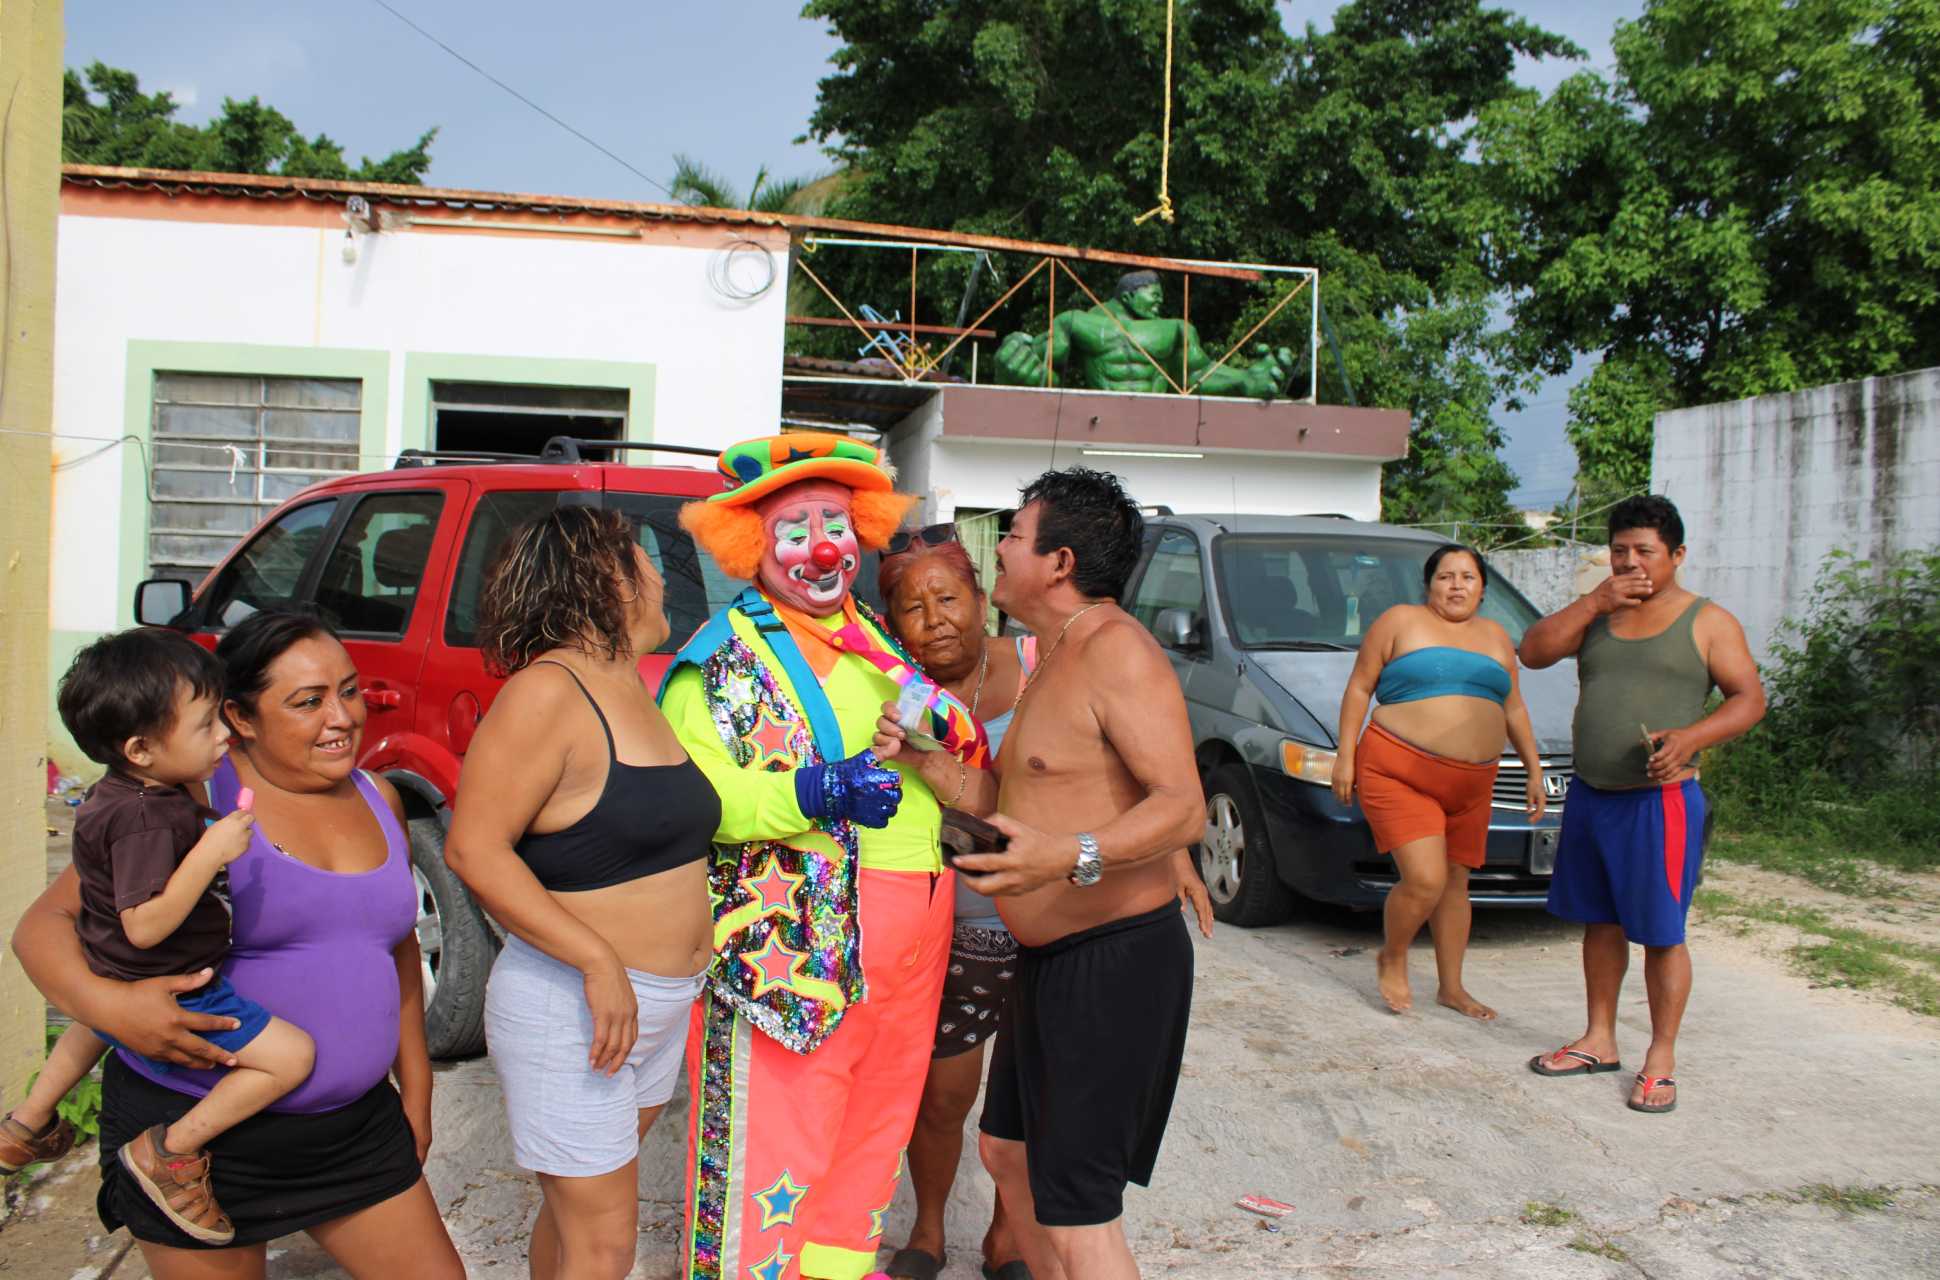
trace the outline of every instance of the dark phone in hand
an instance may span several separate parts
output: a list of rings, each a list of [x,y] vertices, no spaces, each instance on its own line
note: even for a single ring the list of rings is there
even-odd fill
[[[993,825],[973,815],[945,807],[940,835],[945,863],[960,874],[974,876],[988,873],[957,867],[956,858],[961,855],[1002,853],[1008,849],[1008,837]]]

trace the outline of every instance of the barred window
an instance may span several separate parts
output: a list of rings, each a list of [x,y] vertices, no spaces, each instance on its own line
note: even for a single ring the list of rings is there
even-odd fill
[[[271,509],[310,484],[358,469],[362,381],[159,372],[155,376],[151,441],[150,576],[199,579]]]

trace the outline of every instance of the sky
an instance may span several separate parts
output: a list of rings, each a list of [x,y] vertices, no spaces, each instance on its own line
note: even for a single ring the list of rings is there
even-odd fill
[[[664,200],[675,154],[685,153],[744,190],[762,165],[780,176],[821,172],[828,162],[812,144],[797,145],[838,42],[820,23],[801,19],[796,0],[760,0],[726,9],[667,0],[346,0],[328,6],[243,0],[66,0],[67,64],[81,69],[96,59],[137,73],[145,90],[169,89],[184,106],[177,118],[199,124],[219,113],[224,98],[261,97],[311,135],[326,131],[354,161],[408,146],[428,127],[440,126],[427,179],[434,186],[637,200]],[[1567,494],[1575,461],[1563,435],[1568,380],[1551,380],[1523,413],[1498,416],[1510,439],[1503,456],[1522,478],[1518,503],[1546,507]],[[1582,45],[1592,66],[1607,66],[1612,24],[1640,13],[1643,0],[1509,0],[1507,6]],[[545,118],[386,10],[384,3],[493,76],[621,158],[644,178]],[[1325,0],[1281,0],[1282,19],[1295,31],[1310,21],[1325,28],[1336,5]],[[1545,91],[1576,67],[1552,62],[1520,66],[1517,79]]]

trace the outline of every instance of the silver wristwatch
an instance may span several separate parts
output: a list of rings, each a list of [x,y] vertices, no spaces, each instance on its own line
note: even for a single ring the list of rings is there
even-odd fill
[[[1068,878],[1072,884],[1081,887],[1093,885],[1101,879],[1104,870],[1097,841],[1091,833],[1079,832],[1076,837],[1080,847],[1080,852],[1074,868]]]

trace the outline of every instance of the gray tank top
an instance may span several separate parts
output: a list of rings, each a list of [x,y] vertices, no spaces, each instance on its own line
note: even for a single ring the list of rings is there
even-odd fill
[[[1589,784],[1607,790],[1651,785],[1641,730],[1661,731],[1686,728],[1702,719],[1713,681],[1694,637],[1694,621],[1707,599],[1699,597],[1661,633],[1647,638],[1626,639],[1610,633],[1607,615],[1594,619],[1585,634],[1578,653],[1580,692],[1573,723],[1575,773]]]

